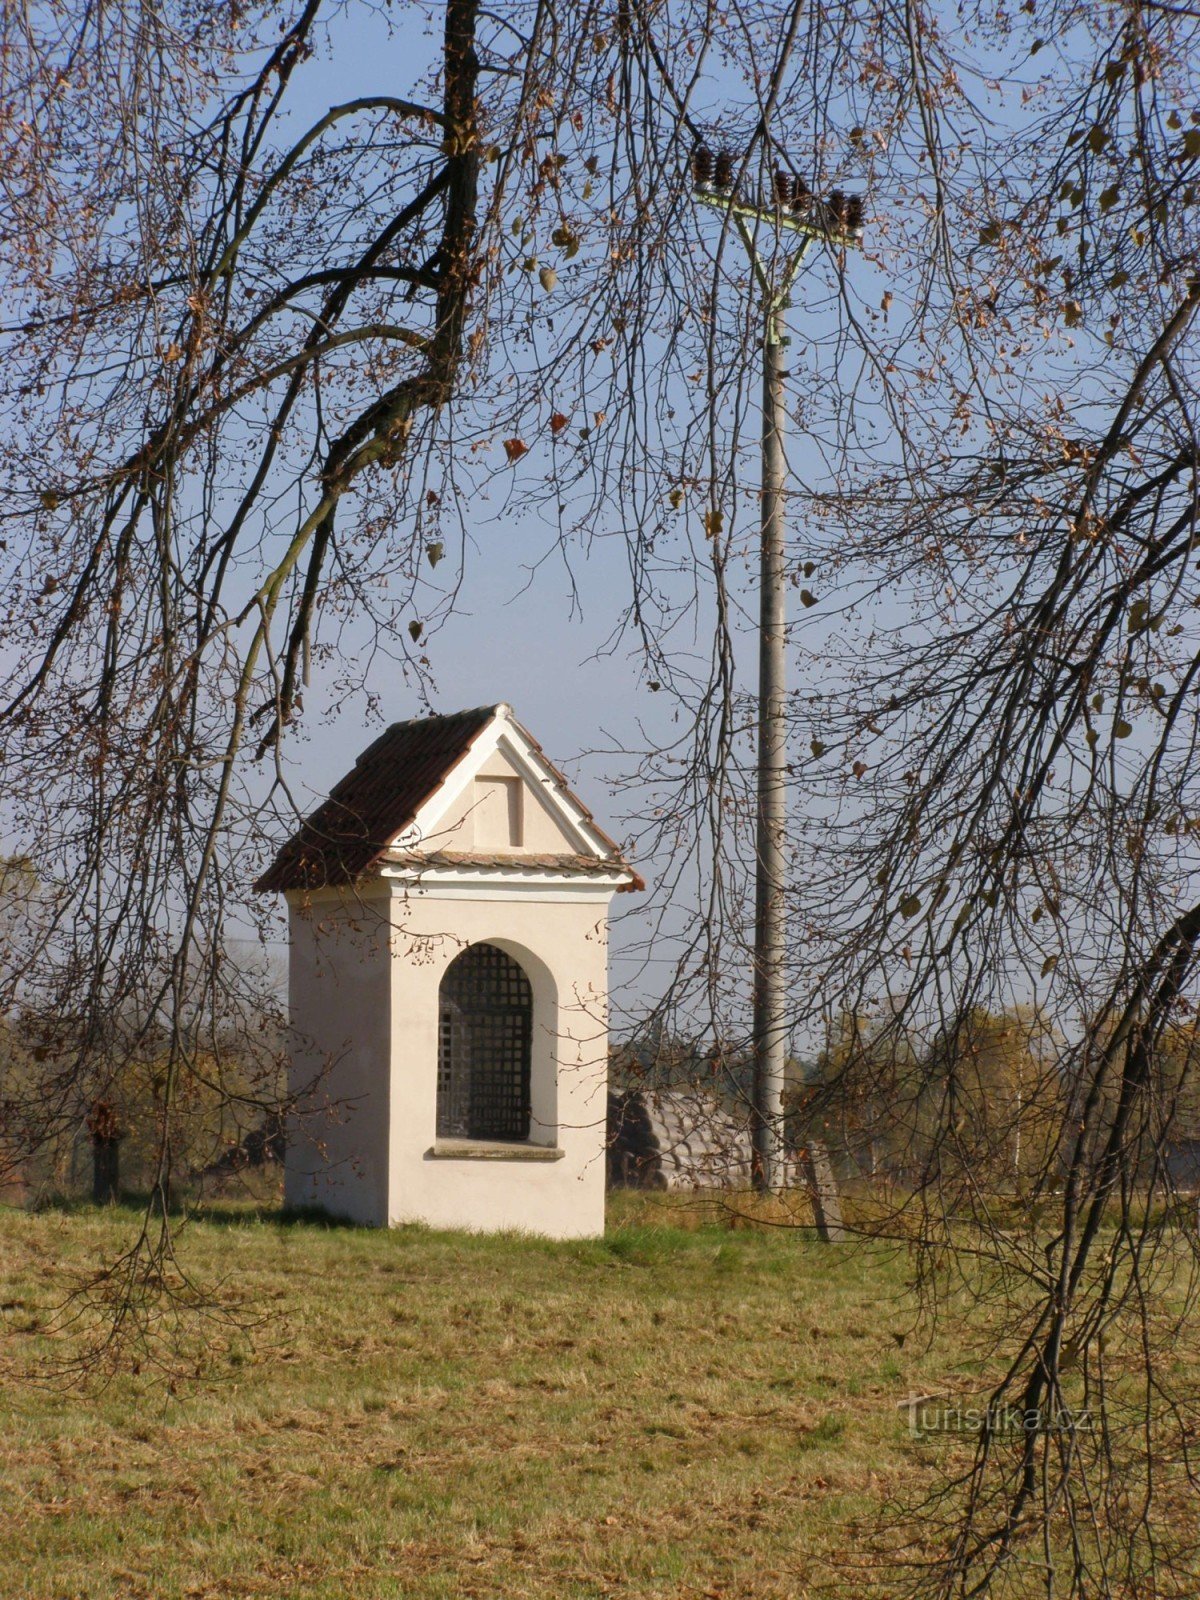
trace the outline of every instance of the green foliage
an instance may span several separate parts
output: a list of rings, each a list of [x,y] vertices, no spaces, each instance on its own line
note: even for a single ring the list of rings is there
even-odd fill
[[[615,1092],[636,1088],[667,1090],[677,1088],[702,1088],[726,1104],[744,1107],[750,1099],[753,1068],[752,1056],[742,1047],[686,1037],[659,1025],[640,1038],[613,1045],[609,1055],[609,1087]]]
[[[143,1030],[138,1044],[121,1052],[115,1063],[98,1057],[90,1062],[70,1021],[52,1029],[19,1016],[0,1019],[0,1103],[10,1108],[3,1127],[5,1165],[0,1170],[22,1199],[33,1200],[52,1194],[72,1199],[91,1192],[92,1151],[87,1119],[98,1100],[109,1107],[119,1130],[121,1187],[125,1192],[144,1193],[156,1185],[165,1145],[173,1188],[180,1188],[239,1145],[248,1133],[258,1129],[285,1094],[285,1067],[279,1035],[271,1020],[228,1022],[211,1031],[207,1044],[189,1043],[189,1070],[169,1084],[170,1043],[157,1029]],[[60,1083],[58,1113],[47,1129],[44,1119],[32,1113],[26,1127],[21,1108],[39,1107]]]
[[[818,1137],[828,1145],[846,1175],[884,1176],[916,1187],[932,1174],[971,1170],[992,1187],[1019,1188],[1049,1168],[1055,1157],[1066,1096],[1052,1030],[1032,1008],[1019,1006],[998,1014],[977,1007],[927,1040],[902,1030],[889,1013],[838,1017],[825,1049],[807,1072],[796,1069],[787,1097],[790,1137],[797,1146]]]

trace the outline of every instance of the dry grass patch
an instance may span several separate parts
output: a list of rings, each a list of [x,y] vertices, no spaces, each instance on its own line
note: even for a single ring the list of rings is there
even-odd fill
[[[0,1525],[0,1592],[12,1597],[320,1597],[555,1596],[769,1597],[839,1595],[885,1499],[932,1467],[929,1449],[910,1442],[896,1402],[944,1374],[947,1352],[892,1337],[909,1326],[903,1258],[880,1251],[827,1249],[796,1232],[684,1207],[682,1213],[628,1201],[606,1240],[569,1245],[402,1230],[379,1234],[228,1213],[189,1223],[183,1248],[196,1277],[258,1307],[263,1321],[249,1335],[214,1323],[203,1375],[175,1393],[125,1377],[99,1392],[67,1393],[39,1381],[46,1362],[67,1353],[70,1335],[51,1332],[65,1270],[83,1272],[117,1250],[133,1219],[121,1211],[0,1215],[6,1411],[0,1454],[7,1514]]]

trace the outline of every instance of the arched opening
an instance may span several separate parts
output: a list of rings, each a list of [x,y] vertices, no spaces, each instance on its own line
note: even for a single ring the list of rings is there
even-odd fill
[[[467,947],[447,968],[439,988],[439,1035],[436,1132],[439,1137],[523,1141],[530,1137],[533,991],[525,971],[515,959],[493,944],[481,943]]]

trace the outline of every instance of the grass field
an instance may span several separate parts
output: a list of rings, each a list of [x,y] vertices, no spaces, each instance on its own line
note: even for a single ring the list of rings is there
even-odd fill
[[[735,1230],[641,1202],[621,1206],[605,1241],[569,1244],[400,1230],[367,1233],[232,1211],[187,1225],[184,1258],[201,1280],[262,1314],[251,1331],[212,1322],[201,1376],[170,1391],[144,1375],[75,1394],[44,1380],[45,1363],[69,1353],[71,1334],[53,1331],[65,1270],[84,1272],[115,1252],[134,1224],[132,1211],[0,1212],[4,1396],[0,1592],[7,1597],[324,1597],[547,1596],[780,1597],[867,1593],[870,1536],[886,1500],[932,1471],[931,1446],[910,1439],[899,1403],[913,1389],[963,1388],[966,1365],[911,1332],[904,1255],[821,1245],[787,1229]]]

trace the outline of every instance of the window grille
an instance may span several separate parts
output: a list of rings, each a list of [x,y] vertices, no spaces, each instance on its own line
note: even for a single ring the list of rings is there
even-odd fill
[[[530,1074],[532,1023],[532,992],[527,976],[517,962],[497,947],[483,942],[469,947],[448,967],[441,981],[437,1092],[437,1136],[518,1141],[528,1139],[530,1124]]]

